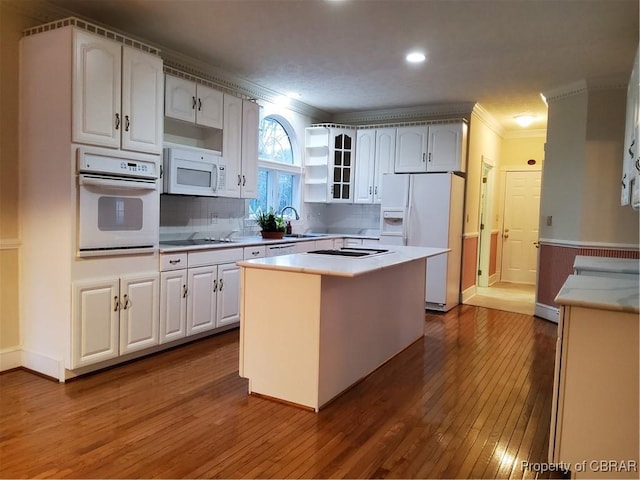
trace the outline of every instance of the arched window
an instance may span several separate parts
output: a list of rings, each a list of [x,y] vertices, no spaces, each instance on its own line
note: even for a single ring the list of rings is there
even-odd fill
[[[256,199],[252,199],[249,203],[250,217],[258,210],[267,211],[272,208],[279,213],[285,206],[292,206],[300,212],[300,184],[302,171],[301,166],[295,164],[294,152],[287,124],[271,116],[267,116],[260,122],[259,136],[258,195]],[[291,216],[292,212],[288,210],[285,216]]]

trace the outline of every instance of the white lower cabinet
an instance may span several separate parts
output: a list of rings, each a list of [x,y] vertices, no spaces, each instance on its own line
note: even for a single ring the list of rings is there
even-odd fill
[[[73,312],[71,369],[81,367],[117,357],[121,355],[153,346],[158,344],[158,273],[73,282]]]
[[[239,322],[240,302],[240,269],[235,262],[243,258],[243,249],[229,249],[191,252],[186,255],[188,260],[184,260],[185,253],[161,255],[161,265],[164,270],[161,274],[160,343],[165,343],[181,338]],[[186,265],[190,268],[182,268]]]

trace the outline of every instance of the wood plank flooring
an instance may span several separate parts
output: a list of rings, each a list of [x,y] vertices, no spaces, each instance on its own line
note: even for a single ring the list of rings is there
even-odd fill
[[[521,469],[521,461],[546,462],[551,401],[556,325],[531,316],[462,304],[446,314],[425,315],[425,336],[318,413],[247,395],[246,381],[238,376],[238,333],[237,329],[61,385],[22,370],[0,374],[0,477],[9,478],[533,478],[535,474]]]

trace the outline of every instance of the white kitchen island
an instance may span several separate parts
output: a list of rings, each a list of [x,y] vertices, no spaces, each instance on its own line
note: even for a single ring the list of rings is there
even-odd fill
[[[387,253],[357,258],[305,253],[237,262],[242,268],[242,284],[239,373],[249,380],[249,392],[305,407],[316,411],[331,400],[423,336],[425,304],[425,280],[426,258],[445,253],[448,249],[393,246],[380,246],[391,250]]]

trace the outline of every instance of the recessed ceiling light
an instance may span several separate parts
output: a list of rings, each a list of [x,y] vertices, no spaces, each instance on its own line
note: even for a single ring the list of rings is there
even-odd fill
[[[514,117],[515,121],[522,127],[527,127],[532,124],[533,121],[535,117],[532,115],[526,114],[522,114],[524,115],[519,115]]]
[[[420,63],[425,61],[426,57],[424,53],[415,51],[417,52],[411,52],[406,55],[406,60],[410,63]]]

